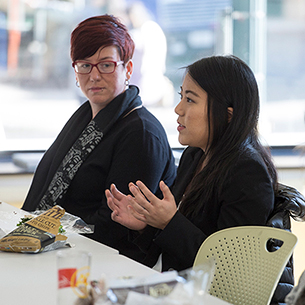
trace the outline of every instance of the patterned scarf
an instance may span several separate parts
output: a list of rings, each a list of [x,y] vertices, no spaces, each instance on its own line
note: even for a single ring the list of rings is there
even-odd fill
[[[56,202],[61,199],[68,189],[70,183],[76,174],[78,170],[88,156],[100,142],[103,137],[103,132],[99,130],[98,126],[94,120],[92,120],[83,131],[80,136],[75,142],[66,155],[63,160],[55,174],[46,192],[40,202],[37,208],[39,210],[46,210],[52,207],[57,204]]]

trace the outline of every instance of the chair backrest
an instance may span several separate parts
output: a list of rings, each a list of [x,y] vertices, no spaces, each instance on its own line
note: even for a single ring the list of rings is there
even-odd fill
[[[275,289],[287,262],[290,257],[297,242],[297,237],[290,232],[280,229],[262,226],[240,226],[226,229],[216,232],[208,237],[203,243],[200,248],[195,259],[194,267],[197,267],[213,259],[215,264],[215,270],[211,285],[209,289],[209,293],[230,303],[236,305],[252,305],[254,304],[265,305],[269,304],[273,295]],[[267,242],[271,239],[281,240],[283,243],[279,249],[273,252],[267,251]]]

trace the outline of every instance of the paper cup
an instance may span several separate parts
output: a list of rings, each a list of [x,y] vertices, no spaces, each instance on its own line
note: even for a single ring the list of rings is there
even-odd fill
[[[58,305],[68,305],[81,304],[81,300],[86,301],[89,297],[88,292],[91,261],[91,253],[84,251],[80,251],[69,249],[62,251],[57,252],[57,267],[58,279],[57,302]]]

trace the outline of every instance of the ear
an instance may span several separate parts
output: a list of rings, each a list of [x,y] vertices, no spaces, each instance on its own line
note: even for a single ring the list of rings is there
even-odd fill
[[[227,109],[228,115],[228,122],[229,124],[233,116],[233,108],[232,107],[228,107]]]
[[[126,69],[126,77],[129,81],[133,72],[133,62],[134,61],[130,60],[126,63],[125,67]]]

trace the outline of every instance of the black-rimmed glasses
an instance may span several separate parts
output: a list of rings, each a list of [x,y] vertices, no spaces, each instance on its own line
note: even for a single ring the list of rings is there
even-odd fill
[[[93,67],[96,67],[100,73],[105,74],[110,74],[114,72],[116,67],[119,65],[125,63],[122,61],[117,61],[119,62],[111,61],[102,61],[95,64],[92,64],[87,62],[79,61],[75,61],[77,62],[73,62],[72,65],[77,74],[88,74],[92,72]]]

